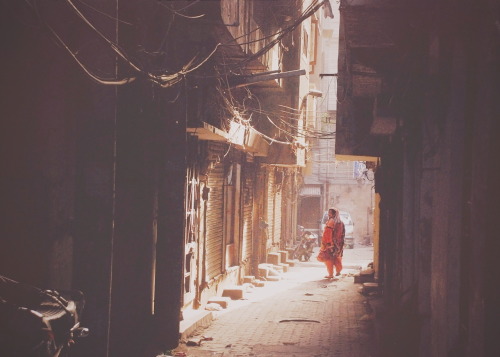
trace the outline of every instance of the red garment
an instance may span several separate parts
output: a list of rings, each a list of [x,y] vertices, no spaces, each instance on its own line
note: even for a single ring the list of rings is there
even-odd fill
[[[335,218],[330,218],[327,222],[323,233],[321,245],[321,249],[324,250],[330,247],[334,247],[334,250],[340,253],[339,255],[343,256],[343,249],[345,232],[345,228],[343,223],[337,215]]]
[[[341,272],[343,267],[342,266],[342,258],[341,256],[337,256],[332,260],[328,260],[324,262],[326,266],[329,278],[334,276],[334,269],[335,267],[336,274],[340,275]]]
[[[338,276],[342,269],[342,261],[344,241],[345,232],[345,228],[343,223],[340,219],[338,210],[336,212],[335,217],[329,218],[325,226],[322,238],[321,246],[320,250],[330,250],[333,254],[331,260],[324,261],[328,272],[328,276],[333,277],[333,269],[335,266],[335,269]]]

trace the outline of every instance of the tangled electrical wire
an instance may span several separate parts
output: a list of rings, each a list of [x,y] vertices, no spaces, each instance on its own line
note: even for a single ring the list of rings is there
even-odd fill
[[[49,32],[60,46],[65,49],[72,58],[82,69],[88,76],[99,84],[119,86],[133,82],[140,76],[153,83],[163,88],[170,87],[180,82],[189,74],[195,71],[205,64],[215,53],[222,44],[216,44],[210,53],[202,59],[198,59],[198,55],[193,57],[178,70],[172,73],[168,73],[168,71],[158,71],[158,73],[154,73],[135,61],[117,42],[111,40],[100,30],[91,21],[76,4],[74,0],[63,0],[71,12],[79,18],[85,26],[110,48],[113,53],[135,74],[117,79],[116,72],[114,78],[107,78],[97,74],[88,67],[78,56],[78,51],[73,51],[63,38],[45,19],[40,12],[38,0],[25,0],[25,3],[31,7],[35,12],[39,21]],[[102,15],[121,23],[131,24],[101,11],[85,2],[79,0],[80,3]],[[174,13],[179,16],[179,10]]]
[[[265,41],[271,39],[270,41],[265,44],[262,48],[254,53],[247,56],[243,59],[228,65],[231,70],[242,69],[247,64],[252,61],[259,58],[271,50],[275,46],[281,42],[285,36],[291,33],[299,27],[306,19],[310,17],[322,7],[329,0],[318,1],[320,0],[313,0],[305,10],[289,25],[271,35],[266,36],[259,39],[245,42],[237,42],[239,38],[233,39],[234,44],[228,43],[221,45],[224,46],[240,46],[260,41]],[[256,28],[252,31],[258,30]]]
[[[316,12],[327,0],[313,0],[309,5],[292,24],[270,35],[243,43],[237,41],[257,30],[257,28],[234,39],[229,43],[217,43],[209,53],[203,57],[195,56],[173,73],[163,70],[152,72],[132,58],[117,42],[110,39],[90,20],[75,2],[77,1],[82,5],[117,22],[131,24],[96,8],[82,0],[63,0],[73,14],[77,16],[87,28],[109,47],[114,54],[131,70],[131,75],[118,78],[118,71],[111,77],[103,77],[85,65],[78,55],[78,51],[72,50],[62,35],[55,30],[39,13],[38,4],[39,0],[24,0],[37,14],[41,24],[45,26],[58,44],[65,50],[90,78],[100,84],[120,86],[130,83],[141,77],[163,88],[170,87],[184,80],[188,76],[205,64],[221,47],[234,46],[241,46],[248,43],[264,41],[268,42],[261,49],[236,62],[227,64],[227,70],[233,73],[245,68],[246,64],[264,55],[281,42],[286,35],[292,32],[306,19]],[[193,16],[185,15],[183,11],[201,1],[196,0],[181,8],[177,9],[159,1],[159,5],[171,11],[173,17],[178,16],[195,20],[203,18],[204,14]],[[168,25],[168,32],[171,26],[171,21]]]
[[[300,117],[305,112],[287,112],[286,110],[268,111],[263,109],[258,98],[249,89],[245,87],[247,96],[242,100],[237,100],[233,95],[230,88],[221,75],[217,89],[221,116],[228,118],[223,128],[230,133],[232,123],[240,124],[232,135],[242,134],[238,130],[253,130],[271,145],[274,143],[285,145],[289,145],[293,150],[302,149],[311,149],[309,141],[312,139],[327,139],[331,140],[335,138],[335,132],[323,131],[306,128],[300,121]],[[275,129],[275,135],[272,137],[263,133],[256,128],[261,120],[265,120],[269,125]],[[257,104],[253,106],[246,103],[245,99],[252,99]],[[290,110],[295,109],[279,105],[277,105]],[[292,120],[298,123],[291,123]]]

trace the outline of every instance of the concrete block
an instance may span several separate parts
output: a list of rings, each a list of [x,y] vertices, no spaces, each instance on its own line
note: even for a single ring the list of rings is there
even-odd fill
[[[237,300],[245,298],[244,297],[244,291],[242,287],[231,287],[229,288],[225,288],[222,293],[222,297],[228,297],[233,300]]]
[[[180,321],[179,332],[179,337],[181,340],[185,340],[191,335],[199,328],[206,327],[210,325],[214,319],[214,315],[211,311],[201,310],[196,310],[189,313],[186,313],[182,321]]]
[[[268,253],[267,258],[267,263],[275,265],[278,265],[281,261],[281,257],[280,253]]]
[[[374,277],[371,275],[360,275],[359,273],[355,275],[354,276],[354,283],[359,284],[361,284],[369,282],[374,282]]]
[[[286,263],[288,259],[288,251],[286,250],[282,250],[277,252],[281,255],[280,256],[281,260],[279,260],[283,263]]]
[[[374,270],[370,268],[369,268],[362,271],[354,276],[354,283],[359,283],[374,282]]]
[[[244,276],[243,279],[243,283],[253,283],[254,279],[255,281],[255,276]]]
[[[228,306],[231,299],[228,297],[213,297],[208,300],[207,304],[214,303],[219,305],[223,308],[226,309]]]
[[[369,275],[374,276],[374,270],[372,268],[368,268],[366,269],[361,271],[360,274],[361,275]]]
[[[285,263],[280,263],[279,266],[281,266],[283,270],[283,272],[287,272],[289,269],[289,264]]]
[[[261,269],[266,270],[265,274],[265,278],[267,281],[269,277],[272,276],[281,276],[283,268],[281,267],[270,264],[264,264],[259,264],[258,269],[259,267],[259,274],[261,271]],[[264,275],[261,275],[261,277],[264,277]],[[275,268],[278,267],[278,269]]]
[[[269,281],[279,281],[281,280],[281,276],[277,275],[279,276],[270,276],[266,279]]]
[[[265,282],[260,280],[254,280],[253,285],[256,287],[263,287],[265,286]]]
[[[269,271],[270,270],[266,267],[259,267],[258,269],[259,277],[262,278],[267,279]]]
[[[278,265],[273,265],[272,268],[273,269],[279,272],[279,273],[283,273],[284,272],[284,268],[281,264],[281,263],[276,264]]]
[[[295,266],[295,262],[289,260],[285,262],[287,263],[286,264],[290,265],[288,266],[290,267],[294,267]]]
[[[377,293],[379,288],[379,284],[377,283],[371,282],[367,282],[362,284],[362,293],[366,295],[370,294],[371,293]]]

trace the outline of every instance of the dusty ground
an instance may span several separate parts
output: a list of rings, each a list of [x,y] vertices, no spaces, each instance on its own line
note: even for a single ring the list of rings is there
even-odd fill
[[[324,279],[326,271],[323,265],[312,258],[310,262],[299,262],[284,275],[280,282],[267,282],[265,287],[251,289],[245,293],[245,300],[232,301],[229,308],[220,312],[215,312],[216,318],[209,327],[198,329],[190,338],[191,343],[201,342],[199,346],[180,345],[175,351],[178,355],[195,356],[257,356],[261,357],[282,356],[306,356],[329,357],[333,356],[360,357],[373,356],[373,341],[372,316],[368,298],[359,293],[360,285],[354,284],[352,275],[373,260],[373,247],[359,247],[345,250],[344,257],[345,270],[339,279],[332,280]]]

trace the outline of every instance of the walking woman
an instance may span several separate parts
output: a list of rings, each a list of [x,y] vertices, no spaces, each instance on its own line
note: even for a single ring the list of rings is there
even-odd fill
[[[333,207],[328,210],[328,220],[326,223],[323,234],[318,260],[323,261],[326,266],[328,274],[325,278],[331,279],[334,275],[334,267],[336,272],[335,276],[339,276],[342,270],[342,260],[344,243],[345,229],[344,225],[340,218],[339,211]],[[321,255],[323,258],[320,259]]]

